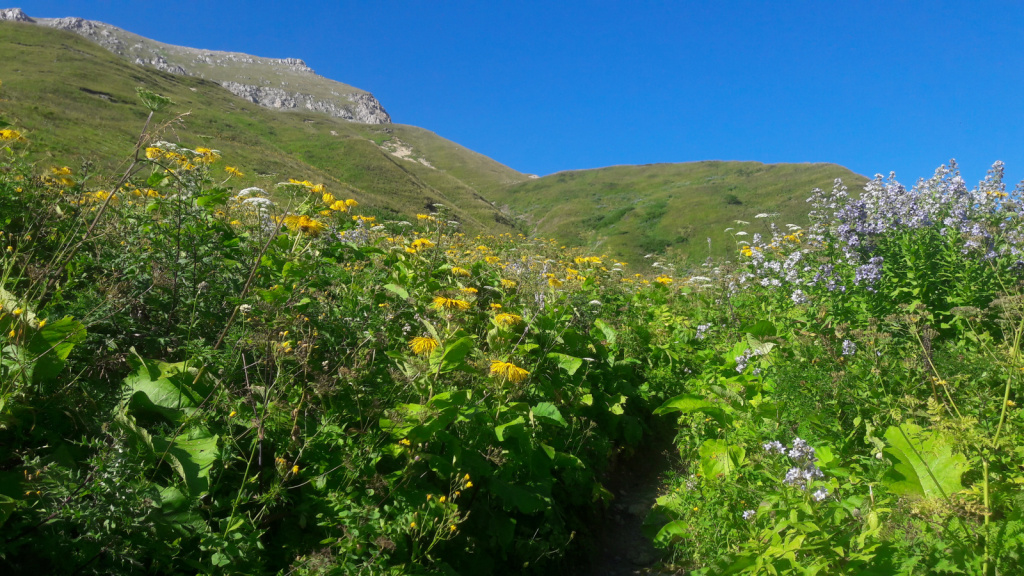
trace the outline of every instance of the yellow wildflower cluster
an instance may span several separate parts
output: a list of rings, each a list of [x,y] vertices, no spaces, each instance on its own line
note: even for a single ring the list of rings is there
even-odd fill
[[[492,359],[490,369],[491,375],[503,377],[512,382],[517,383],[524,381],[529,377],[530,373],[526,370],[511,363]]]
[[[245,174],[235,167],[227,166],[224,170],[231,176],[242,178]]]
[[[522,317],[518,315],[510,313],[500,313],[495,316],[494,320],[497,325],[508,328],[516,325],[522,322]]]
[[[471,272],[465,268],[457,267],[451,267],[451,273],[456,276],[463,277],[471,277]]]
[[[471,305],[468,301],[453,299],[441,296],[439,296],[434,298],[433,303],[434,308],[441,310],[460,310],[464,311],[470,309]]]
[[[672,278],[665,275],[660,275],[654,280],[663,285],[668,285],[673,283],[674,281]]]
[[[26,142],[26,140],[19,131],[12,129],[5,128],[0,130],[0,141],[5,141]]]
[[[412,242],[411,247],[412,251],[415,252],[434,247],[435,243],[428,239],[424,238],[418,238]]]
[[[599,257],[590,256],[588,257],[578,257],[573,260],[577,265],[588,264],[601,265],[602,261]]]
[[[327,227],[324,223],[304,215],[289,215],[284,218],[284,224],[290,229],[296,232],[301,232],[313,236],[317,236]]]

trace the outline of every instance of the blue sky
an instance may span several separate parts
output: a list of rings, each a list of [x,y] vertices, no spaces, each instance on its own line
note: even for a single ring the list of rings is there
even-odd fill
[[[867,176],[892,170],[907,185],[955,157],[970,185],[982,177],[994,160],[1006,161],[1010,187],[1024,177],[1024,3],[1014,2],[569,2],[188,2],[109,1],[21,1],[29,16],[56,17],[73,15],[103,21],[163,42],[274,57],[299,57],[324,76],[373,92],[397,122],[424,127],[523,172],[547,174],[561,170],[617,165],[716,159],[773,162],[835,162]]]

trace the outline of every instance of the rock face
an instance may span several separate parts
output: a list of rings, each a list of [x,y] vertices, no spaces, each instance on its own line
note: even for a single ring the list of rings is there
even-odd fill
[[[381,104],[368,92],[320,76],[301,59],[293,58],[278,59],[258,57],[240,53],[203,50],[160,43],[107,24],[75,17],[57,18],[30,18],[20,8],[0,9],[0,21],[12,21],[37,24],[76,33],[137,64],[173,74],[199,77],[216,82],[237,96],[262,106],[277,109],[298,109],[316,112],[352,121],[373,124],[387,124],[392,120]]]

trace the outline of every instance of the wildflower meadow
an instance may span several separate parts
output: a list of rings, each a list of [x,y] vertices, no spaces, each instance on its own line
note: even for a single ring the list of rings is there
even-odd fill
[[[1024,570],[1022,419],[1016,400],[1024,370],[1020,349],[1024,329],[1022,189],[1007,190],[999,164],[972,190],[951,163],[910,188],[879,175],[862,191],[809,191],[810,226],[789,226],[764,213],[737,224],[735,257],[691,269],[657,257],[634,264],[524,234],[466,235],[445,205],[431,204],[413,219],[361,209],[359,190],[342,184],[252,175],[208,144],[196,146],[155,129],[168,100],[140,89],[149,117],[118,173],[51,164],[20,127],[0,124],[0,562],[15,573],[296,574],[573,574],[589,570],[599,518],[617,497],[604,486],[619,462],[669,429],[675,450],[644,528],[663,553],[652,574],[1015,574]]]

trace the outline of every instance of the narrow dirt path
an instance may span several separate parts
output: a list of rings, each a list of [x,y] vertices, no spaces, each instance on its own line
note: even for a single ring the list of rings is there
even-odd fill
[[[573,576],[626,576],[663,573],[653,568],[663,556],[643,534],[642,530],[644,519],[655,503],[665,475],[677,460],[671,432],[665,431],[653,435],[650,441],[637,448],[633,454],[615,464],[604,479],[604,486],[615,495],[615,500],[597,521],[594,531],[596,548],[591,556],[593,562],[588,566],[582,566]]]

